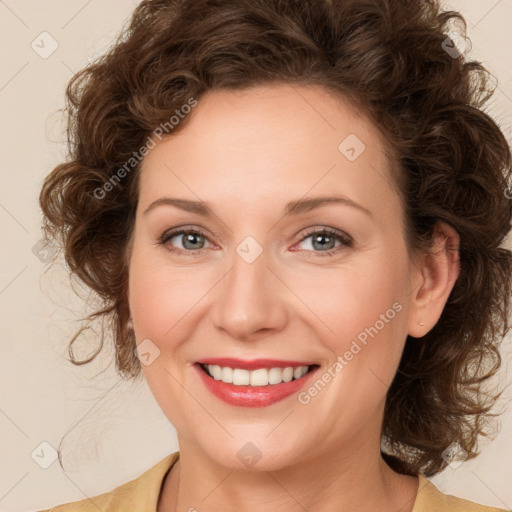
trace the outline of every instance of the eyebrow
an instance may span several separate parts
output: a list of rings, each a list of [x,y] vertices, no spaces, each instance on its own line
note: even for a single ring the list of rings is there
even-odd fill
[[[304,199],[295,200],[286,204],[283,217],[305,213],[327,204],[345,204],[358,210],[373,218],[373,213],[367,208],[345,196],[339,195],[333,196],[321,196]],[[171,205],[188,212],[207,217],[213,217],[212,210],[208,203],[201,201],[196,201],[178,198],[163,197],[154,201],[147,207],[143,213],[145,215],[156,207],[163,205]]]

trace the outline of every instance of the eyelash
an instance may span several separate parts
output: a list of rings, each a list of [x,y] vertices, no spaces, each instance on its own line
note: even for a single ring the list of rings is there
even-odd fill
[[[298,250],[298,252],[314,253],[316,255],[311,257],[325,257],[334,255],[344,248],[348,248],[353,247],[354,242],[351,237],[343,233],[341,233],[330,228],[315,228],[305,233],[304,236],[296,243],[300,243],[315,234],[324,234],[330,237],[332,237],[342,242],[338,247],[325,251]],[[199,235],[207,239],[207,236],[199,230],[183,228],[173,231],[164,233],[159,240],[157,244],[163,246],[165,246],[169,240],[178,235],[193,234]],[[201,256],[206,249],[192,250],[174,249],[167,249],[173,252],[184,252],[191,256]]]

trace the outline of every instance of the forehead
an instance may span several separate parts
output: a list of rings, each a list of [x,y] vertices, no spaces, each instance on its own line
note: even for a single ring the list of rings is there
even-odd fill
[[[383,195],[391,193],[388,161],[382,136],[377,128],[345,98],[335,96],[320,87],[278,84],[255,87],[238,91],[226,90],[210,91],[200,98],[184,128],[159,142],[145,157],[141,168],[140,199],[144,202],[153,201],[165,191],[178,192],[192,199],[213,197],[221,204],[236,197],[240,198],[266,200],[300,196],[309,193],[322,193],[334,191],[344,194],[359,202],[370,203]]]

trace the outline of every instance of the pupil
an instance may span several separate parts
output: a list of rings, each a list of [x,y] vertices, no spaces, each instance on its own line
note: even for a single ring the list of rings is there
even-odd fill
[[[192,243],[193,246],[194,244],[194,240],[197,244],[197,240],[195,240],[198,236],[202,236],[201,235],[190,233],[185,236],[185,240],[184,247],[193,249],[197,249],[197,247],[187,247],[188,242]]]
[[[329,236],[321,235],[317,235],[314,240],[313,246],[316,243],[320,243],[320,248],[325,248],[325,245],[332,241],[333,239]],[[326,239],[327,241],[326,243],[318,242],[322,239]]]

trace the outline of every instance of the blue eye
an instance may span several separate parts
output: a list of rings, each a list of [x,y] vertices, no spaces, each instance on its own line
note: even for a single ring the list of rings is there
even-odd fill
[[[353,247],[353,240],[347,235],[338,232],[328,228],[316,228],[304,235],[300,241],[301,243],[310,238],[312,239],[310,246],[314,249],[320,248],[319,251],[313,251],[313,253],[321,253],[314,256],[320,256],[320,257],[332,255],[342,250],[344,246],[349,247]],[[335,245],[337,240],[340,245]],[[306,250],[306,252],[312,252],[307,250]]]
[[[353,239],[349,236],[343,233],[327,228],[316,228],[306,233],[300,240],[299,244],[311,237],[311,245],[312,250],[306,249],[300,249],[300,252],[315,254],[314,258],[332,255],[344,249],[344,248],[353,246]],[[159,240],[158,244],[164,246],[171,245],[170,251],[185,253],[191,256],[198,256],[202,254],[204,249],[207,248],[206,243],[210,243],[205,234],[198,230],[182,228],[173,231],[164,233]],[[177,248],[174,244],[170,243],[173,239],[180,240],[182,246]]]
[[[188,252],[193,251],[201,251],[204,247],[207,239],[204,234],[200,232],[195,230],[186,229],[182,229],[162,235],[161,244],[166,244],[172,240],[173,238],[177,238],[177,240],[181,240],[182,248],[178,247],[179,250],[183,250]]]

